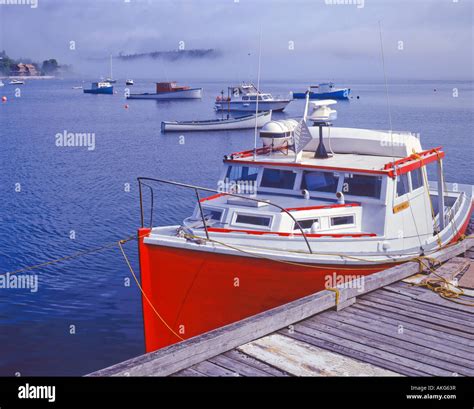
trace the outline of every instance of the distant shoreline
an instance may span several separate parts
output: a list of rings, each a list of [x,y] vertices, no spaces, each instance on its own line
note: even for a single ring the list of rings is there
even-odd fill
[[[57,77],[55,76],[0,76],[0,79],[11,80],[36,80],[45,80],[54,79]]]

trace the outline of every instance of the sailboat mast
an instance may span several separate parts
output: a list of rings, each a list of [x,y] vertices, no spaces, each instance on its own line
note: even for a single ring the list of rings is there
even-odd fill
[[[112,59],[112,53],[110,56],[110,79],[113,79],[113,74]]]

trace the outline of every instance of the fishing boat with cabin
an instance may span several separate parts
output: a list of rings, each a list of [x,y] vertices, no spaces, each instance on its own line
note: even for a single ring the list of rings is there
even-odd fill
[[[84,89],[83,91],[84,93],[93,94],[101,94],[112,95],[113,93],[113,85],[112,85],[108,82],[93,82],[90,89]]]
[[[309,99],[327,99],[346,100],[350,98],[351,88],[335,88],[334,83],[329,82],[327,83],[321,83],[310,87]],[[306,99],[306,92],[293,92],[292,95],[294,99]]]
[[[419,260],[462,238],[468,225],[473,206],[473,186],[445,182],[443,170],[445,153],[441,147],[425,148],[415,134],[408,132],[383,131],[332,126],[337,117],[333,99],[310,103],[308,95],[302,120],[270,121],[260,131],[261,147],[225,155],[217,190],[160,179],[139,178],[141,217],[142,226],[138,232],[146,349],[152,351],[205,332],[322,290],[335,287],[334,277],[344,280],[368,275],[409,260]],[[163,184],[193,191],[196,199],[194,211],[178,224],[161,226],[155,224],[152,200],[149,221],[143,200],[157,195],[157,188]],[[430,167],[437,177],[435,181],[427,180]]]
[[[289,98],[285,98],[273,97],[273,95],[269,93],[262,93],[252,84],[243,83],[236,87],[229,87],[227,97],[224,97],[224,93],[222,91],[220,96],[216,97],[215,106],[215,111],[233,111],[256,112],[256,110],[261,111],[272,111],[274,112],[283,111],[292,100]]]
[[[198,99],[202,98],[202,88],[192,88],[188,86],[178,86],[176,82],[172,81],[173,82],[160,82],[156,83],[156,93],[151,93],[131,94],[127,96],[127,99],[144,99],[161,100],[184,99]]]

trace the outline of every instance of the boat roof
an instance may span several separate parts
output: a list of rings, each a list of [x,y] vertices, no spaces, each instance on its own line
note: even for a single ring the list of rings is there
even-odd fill
[[[228,163],[236,162],[258,165],[265,165],[292,168],[311,168],[326,169],[336,171],[349,171],[394,176],[422,166],[445,156],[440,147],[423,151],[418,136],[409,132],[396,132],[346,128],[323,128],[323,140],[327,151],[335,153],[328,158],[315,158],[315,152],[319,144],[319,127],[308,127],[311,137],[299,155],[295,158],[294,152],[285,148],[271,151],[270,147],[258,148],[255,160],[253,150],[235,153],[225,158]]]

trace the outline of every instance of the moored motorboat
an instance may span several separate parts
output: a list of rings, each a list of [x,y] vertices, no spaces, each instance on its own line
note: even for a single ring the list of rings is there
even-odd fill
[[[126,85],[134,85],[134,80],[132,79],[127,79],[126,81]]]
[[[234,87],[229,87],[227,97],[224,97],[223,91],[220,96],[216,97],[215,106],[215,111],[232,111],[255,112],[258,106],[258,111],[271,111],[275,112],[284,110],[291,101],[289,98],[277,98],[269,93],[262,93],[252,84],[241,83],[241,85]]]
[[[282,126],[279,120],[267,123],[260,133],[263,146],[226,156],[217,189],[207,189],[191,185],[149,178],[139,178],[142,227],[138,231],[146,349],[151,351],[319,291],[358,278],[363,286],[363,277],[402,262],[426,257],[462,237],[468,225],[473,205],[473,186],[445,182],[443,172],[444,151],[439,147],[424,150],[418,137],[413,133],[332,127],[337,112],[330,107],[335,101],[311,103],[313,111],[308,114],[308,99],[304,117],[295,127]],[[144,195],[152,183],[172,185],[194,191],[196,198],[194,212],[180,223],[166,226],[145,226]],[[427,166],[437,165],[438,181],[428,182]],[[201,197],[198,192],[213,192],[211,196]]]
[[[310,86],[311,91],[309,95],[310,99],[334,99],[339,100],[349,99],[351,91],[351,88],[335,88],[333,82],[323,83],[314,86]],[[293,99],[306,99],[306,92],[293,92]]]
[[[0,87],[6,86],[5,85],[1,79],[0,81]]]
[[[188,86],[178,86],[176,82],[162,82],[156,83],[156,93],[151,93],[131,94],[127,96],[127,99],[145,99],[160,100],[183,99],[198,99],[202,98],[202,88],[192,88]]]
[[[91,89],[84,89],[83,91],[84,93],[95,94],[105,94],[112,95],[113,93],[113,86],[108,82],[93,82],[91,86]]]
[[[256,126],[259,128],[269,121],[271,121],[272,111],[261,112],[256,115],[249,115],[233,118],[218,119],[198,121],[163,121],[161,124],[161,131],[164,133],[170,131],[203,131],[226,130],[233,130],[254,128]]]
[[[25,83],[25,82],[21,80],[14,79],[9,82],[10,85],[24,85]]]

